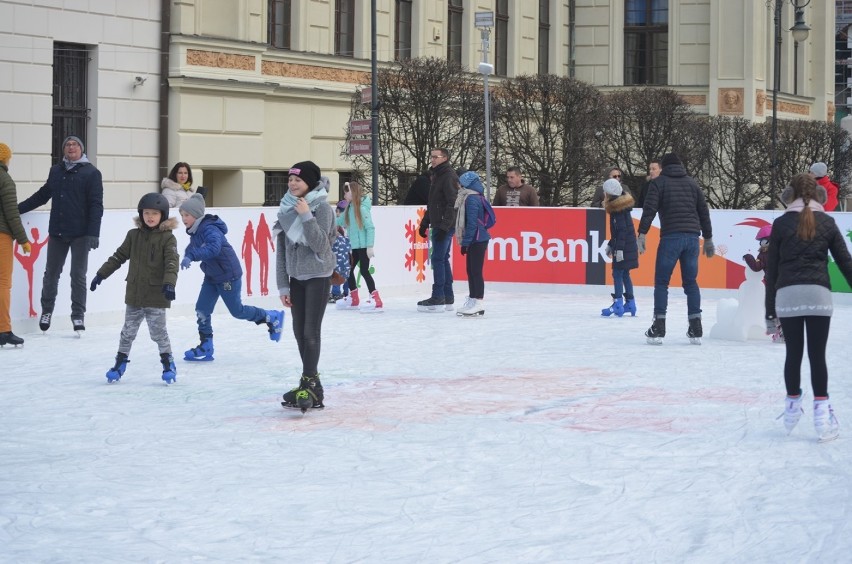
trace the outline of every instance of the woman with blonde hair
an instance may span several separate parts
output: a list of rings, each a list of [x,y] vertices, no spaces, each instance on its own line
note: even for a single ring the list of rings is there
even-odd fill
[[[820,442],[831,440],[839,436],[839,425],[829,401],[826,350],[833,307],[828,262],[829,252],[846,280],[852,285],[852,260],[843,237],[833,218],[824,212],[825,192],[808,174],[797,174],[791,179],[788,209],[773,224],[769,242],[766,270],[766,318],[768,327],[779,319],[785,337],[786,353],[784,376],[787,393],[783,418],[788,434],[794,429],[802,414],[801,366],[806,341],[811,372],[811,383],[814,396],[813,413],[815,431]]]
[[[337,218],[337,225],[345,228],[350,240],[352,255],[351,267],[347,283],[351,296],[337,302],[339,308],[344,309],[360,308],[361,312],[381,312],[383,304],[370,271],[370,261],[374,256],[373,250],[375,235],[375,229],[371,215],[371,201],[364,193],[362,186],[357,182],[347,182],[344,186],[344,197],[349,203],[344,213]],[[370,296],[361,303],[355,277],[356,266],[358,266],[362,278],[366,283]]]

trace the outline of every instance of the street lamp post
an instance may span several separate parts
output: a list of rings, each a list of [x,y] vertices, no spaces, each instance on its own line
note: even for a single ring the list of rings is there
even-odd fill
[[[774,4],[774,54],[772,110],[771,141],[771,186],[772,194],[780,199],[780,190],[778,190],[778,157],[777,152],[778,130],[777,125],[778,91],[780,90],[781,54],[782,37],[781,32],[781,20],[783,0],[772,0]],[[790,29],[795,43],[795,52],[797,56],[798,44],[806,40],[810,29],[804,22],[804,9],[812,0],[789,0],[795,11],[796,20],[794,26]],[[798,72],[796,59],[794,74],[794,93],[797,93]]]
[[[475,12],[475,27],[479,28],[481,32],[482,46],[482,60],[478,67],[479,72],[483,75],[484,87],[484,108],[486,177],[485,196],[490,201],[491,177],[490,115],[489,77],[494,71],[494,66],[488,63],[488,55],[490,40],[490,31],[494,24],[494,12]]]

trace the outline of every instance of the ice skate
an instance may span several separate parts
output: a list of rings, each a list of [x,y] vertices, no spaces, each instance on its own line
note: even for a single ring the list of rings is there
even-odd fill
[[[632,317],[636,317],[637,310],[635,300],[633,295],[625,293],[624,296],[624,313],[629,313]]]
[[[689,339],[691,344],[697,345],[701,345],[701,339],[703,335],[703,330],[700,317],[696,317],[688,319],[689,327],[687,332],[687,336]]]
[[[814,426],[818,439],[818,443],[827,442],[836,439],[839,435],[839,423],[835,415],[832,407],[828,399],[822,400],[814,400]]]
[[[797,397],[786,396],[785,401],[785,410],[779,415],[777,419],[783,418],[784,425],[788,435],[789,435],[798,423],[803,413],[801,389]]]
[[[445,297],[444,300],[444,310],[447,311],[454,311],[454,296]]]
[[[666,332],[665,325],[665,316],[661,317],[655,317],[651,326],[645,333],[648,344],[657,345],[662,345]]]
[[[51,324],[52,316],[52,312],[44,312],[41,316],[39,320],[39,327],[44,333],[50,328]]]
[[[299,409],[304,413],[309,409],[320,409],[324,408],[323,400],[324,398],[324,391],[318,375],[310,377],[308,376],[302,376],[300,380],[299,386],[283,394],[281,405],[286,408],[291,409]]]
[[[625,310],[622,297],[618,297],[617,298],[615,294],[611,294],[613,299],[613,303],[608,307],[601,310],[601,316],[608,317],[614,315],[618,317],[622,317]]]
[[[169,353],[161,353],[160,357],[163,370],[162,377],[163,380],[167,385],[176,382],[176,367],[173,360],[173,356]]]
[[[358,290],[351,291],[349,296],[344,297],[336,302],[334,306],[338,309],[349,310],[358,310],[361,303]]]
[[[374,290],[366,300],[360,305],[359,310],[362,313],[379,313],[383,312],[383,303],[379,295],[378,290]]]
[[[82,336],[85,330],[85,326],[83,318],[72,318],[72,325],[75,332],[78,338]]]
[[[201,341],[199,345],[189,350],[185,351],[184,360],[191,361],[213,361],[214,348],[212,339],[212,335],[208,335],[200,334]]]
[[[452,311],[452,305],[447,306],[444,297],[430,297],[429,299],[420,301],[417,304],[419,312],[432,313],[438,313],[446,311]],[[448,306],[451,309],[447,309]]]
[[[126,354],[119,352],[115,358],[115,364],[106,374],[106,376],[108,383],[113,383],[118,382],[124,373],[129,362],[128,356]]]
[[[484,316],[485,310],[483,300],[471,298],[467,298],[463,306],[456,312],[457,316],[470,318],[475,317]]]
[[[10,344],[16,347],[24,344],[24,339],[15,335],[10,331],[8,332],[0,333],[0,347]]]
[[[285,317],[285,311],[268,310],[266,313],[265,322],[268,326],[269,336],[272,341],[279,342],[281,337],[281,333]]]

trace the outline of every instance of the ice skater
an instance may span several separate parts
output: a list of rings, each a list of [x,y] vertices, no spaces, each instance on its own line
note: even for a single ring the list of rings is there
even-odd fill
[[[345,228],[350,241],[352,261],[347,283],[350,295],[348,304],[349,308],[358,308],[363,312],[369,312],[382,311],[383,304],[370,271],[370,261],[374,256],[375,229],[371,213],[371,203],[369,197],[365,195],[362,186],[356,182],[347,182],[344,187],[344,197],[349,203],[346,209],[336,221],[337,225]],[[360,297],[355,275],[357,266],[362,280],[366,283],[369,294],[362,302]]]
[[[347,282],[351,269],[351,244],[345,229],[341,226],[337,226],[337,235],[331,249],[336,259],[336,266],[332,278],[332,284],[330,302],[335,303],[348,297],[349,295],[349,290]],[[340,200],[336,206],[335,211],[338,218],[343,214],[348,204],[347,200]],[[349,308],[349,303],[343,300],[341,309]]]
[[[190,361],[213,361],[214,350],[212,322],[212,313],[220,296],[233,317],[267,325],[270,339],[277,342],[280,338],[284,317],[284,311],[267,310],[243,304],[241,300],[242,270],[235,251],[226,238],[228,227],[217,215],[205,214],[205,202],[202,195],[195,193],[179,207],[182,222],[191,238],[180,264],[181,269],[188,269],[193,261],[199,261],[205,275],[195,307],[200,340],[200,345],[185,351],[184,359]]]
[[[609,307],[601,310],[601,316],[608,317],[614,315],[621,318],[625,312],[635,316],[637,311],[633,285],[629,270],[638,268],[638,251],[635,230],[631,214],[635,201],[631,194],[624,191],[620,182],[615,178],[610,178],[603,183],[604,199],[604,207],[609,216],[611,238],[607,246],[607,255],[612,258],[612,274],[614,283],[613,302]]]
[[[753,272],[765,272],[769,244],[772,228],[771,224],[760,228],[755,238],[759,243],[759,250],[756,257],[748,253],[743,256],[743,260]],[[777,318],[766,318],[766,334],[771,336],[773,342],[784,343],[784,338],[780,323]]]
[[[455,226],[462,255],[465,256],[469,293],[463,306],[457,311],[457,315],[464,317],[481,316],[485,314],[484,301],[484,280],[483,269],[490,238],[488,229],[496,223],[496,217],[494,211],[483,194],[484,190],[479,176],[476,172],[468,171],[459,176],[459,182],[462,188],[458,193],[455,206],[457,216]]]

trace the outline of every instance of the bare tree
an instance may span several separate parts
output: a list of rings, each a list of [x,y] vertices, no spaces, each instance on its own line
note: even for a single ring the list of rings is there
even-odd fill
[[[503,81],[496,96],[494,118],[495,161],[502,171],[512,165],[519,166],[533,182],[537,181],[542,205],[554,206],[587,204],[591,196],[588,187],[599,179],[602,162],[595,143],[595,125],[600,119],[601,94],[590,85],[570,78],[553,75],[527,75]]]

